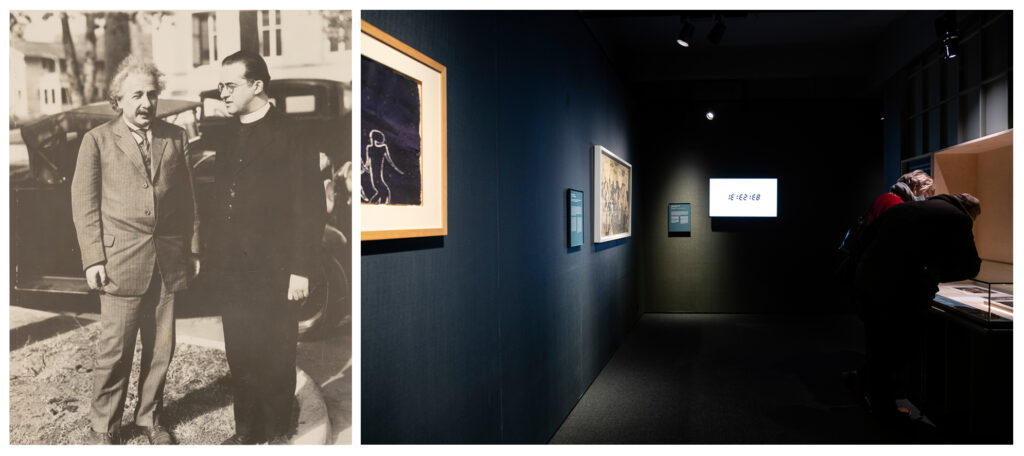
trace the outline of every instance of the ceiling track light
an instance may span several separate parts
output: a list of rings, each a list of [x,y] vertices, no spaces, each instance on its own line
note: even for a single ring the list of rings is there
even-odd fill
[[[943,57],[947,60],[952,59],[957,57],[959,53],[959,34],[955,12],[949,11],[944,14],[935,20],[935,32],[942,45],[944,53]]]
[[[685,17],[681,17],[681,22],[683,22],[683,26],[677,38],[676,42],[681,46],[685,47],[689,47],[692,42],[692,38],[694,33],[694,27],[692,23],[687,19]]]
[[[716,22],[715,24],[707,36],[708,41],[715,45],[718,45],[723,37],[726,30],[726,26],[724,24],[720,15],[716,15]]]

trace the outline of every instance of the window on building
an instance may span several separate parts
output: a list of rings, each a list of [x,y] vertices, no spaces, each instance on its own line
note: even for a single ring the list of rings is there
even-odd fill
[[[64,104],[70,104],[70,94],[68,89],[66,88],[62,88],[61,91],[61,103]]]
[[[67,71],[67,63],[66,59],[60,59],[59,62],[60,72],[63,73]]]
[[[196,13],[192,15],[192,36],[193,58],[193,66],[196,67],[209,64],[218,60],[216,41],[216,18],[214,13],[206,12],[208,13]]]
[[[209,24],[210,46],[211,51],[212,55],[212,59],[214,62],[219,61],[217,43],[216,15],[212,13],[209,17]]]
[[[259,10],[258,26],[259,48],[263,57],[282,56],[282,41],[281,18],[280,10]]]
[[[54,72],[55,70],[55,64],[54,60],[48,59],[43,59],[41,60],[43,69],[47,72]]]

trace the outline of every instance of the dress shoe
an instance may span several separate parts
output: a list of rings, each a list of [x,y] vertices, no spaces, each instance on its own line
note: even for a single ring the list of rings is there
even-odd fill
[[[221,445],[253,445],[257,444],[262,443],[262,440],[250,436],[238,434],[235,434],[230,437],[222,442]]]
[[[176,443],[171,433],[165,428],[159,425],[155,425],[153,426],[140,426],[141,429],[151,445],[174,445]]]
[[[111,431],[105,433],[97,432],[90,427],[86,435],[85,440],[83,443],[87,445],[113,445],[120,444],[119,433],[117,430]]]
[[[268,445],[291,445],[291,439],[286,435],[280,435],[268,441]]]

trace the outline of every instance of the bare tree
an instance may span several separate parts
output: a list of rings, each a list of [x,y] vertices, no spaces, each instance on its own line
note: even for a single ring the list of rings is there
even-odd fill
[[[107,12],[105,16],[104,47],[104,56],[108,70],[105,76],[104,87],[109,87],[112,78],[116,71],[117,66],[132,52],[131,33],[131,18],[129,14],[124,12]]]
[[[21,12],[15,12],[9,12],[10,18],[10,35],[12,38],[23,39],[25,25],[32,22],[31,17]]]
[[[85,21],[84,43],[79,54],[70,29],[70,18],[67,12],[59,13],[62,31],[62,42],[65,60],[63,66],[62,78],[70,85],[71,101],[72,106],[79,106],[101,100],[106,94],[106,90],[117,66],[129,54],[152,56],[152,43],[147,39],[149,30],[156,26],[164,16],[172,13],[165,11],[110,12],[95,11],[70,14],[81,14]],[[24,32],[24,25],[32,22],[31,16],[20,12],[10,12],[10,31],[12,37],[21,38]],[[100,21],[104,21],[104,47],[103,52],[106,70],[103,75],[99,61],[97,31]],[[44,21],[58,13],[47,13],[42,16]]]
[[[101,18],[104,13],[83,13],[86,23],[85,42],[83,58],[80,62],[70,27],[70,17],[66,11],[59,14],[61,26],[62,44],[64,57],[61,67],[63,80],[70,84],[70,104],[77,107],[95,101],[99,96],[95,81],[96,66],[96,19]],[[24,14],[17,14],[11,13],[12,33],[17,29],[20,37],[21,27],[27,23],[31,23],[31,17]],[[46,13],[41,17],[44,21],[52,17],[54,13]]]
[[[69,77],[71,85],[71,104],[74,106],[80,106],[84,104],[86,100],[84,92],[84,88],[81,68],[78,62],[77,56],[71,34],[67,12],[61,12],[60,17],[62,32],[62,39],[65,57],[67,60],[66,71]]]
[[[348,32],[351,30],[351,11],[324,10],[320,12],[325,21],[324,29],[323,31],[330,41],[335,44],[344,45],[343,48],[348,50],[351,46],[351,33]]]
[[[97,53],[96,20],[103,13],[84,13],[86,22],[85,39],[85,47],[82,66],[83,82],[83,90],[84,98],[87,103],[96,101],[101,97],[96,83],[97,61]]]

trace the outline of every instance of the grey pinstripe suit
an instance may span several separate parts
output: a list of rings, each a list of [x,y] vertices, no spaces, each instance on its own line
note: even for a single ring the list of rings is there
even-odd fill
[[[158,425],[166,372],[174,350],[174,294],[187,288],[190,271],[189,249],[198,254],[199,247],[197,208],[191,171],[186,160],[187,136],[182,128],[157,120],[152,121],[151,176],[147,173],[137,141],[121,117],[87,132],[83,138],[71,187],[73,217],[82,254],[83,269],[104,262],[109,282],[100,295],[102,331],[97,350],[91,421],[95,432],[115,431],[120,425],[137,334],[141,330],[143,347],[138,406],[135,413],[135,424],[146,426]]]

